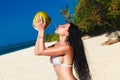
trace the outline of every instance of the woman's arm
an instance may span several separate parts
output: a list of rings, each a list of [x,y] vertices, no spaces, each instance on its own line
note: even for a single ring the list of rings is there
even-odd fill
[[[59,47],[53,47],[55,46],[51,47],[45,48],[44,37],[43,38],[44,34],[44,30],[40,30],[38,33],[38,38],[37,38],[34,51],[36,55],[43,56],[41,55],[46,56],[55,56],[64,55],[66,52],[70,47],[69,45],[63,45]]]
[[[34,52],[37,56],[38,54],[38,53],[44,50],[45,50],[44,37],[44,30],[40,30],[39,32],[38,30],[38,35],[35,46]]]
[[[70,46],[66,45],[58,47],[53,47],[55,46],[51,47],[45,48],[44,37],[43,38],[44,34],[44,30],[38,32],[38,37],[36,42],[35,47],[34,53],[37,55],[42,56],[42,55],[47,56],[56,56],[63,55],[67,52],[66,51],[69,47]]]
[[[39,46],[42,46],[38,48],[36,47],[37,50],[36,53],[37,51],[36,55],[43,56],[57,56],[66,54],[66,51],[70,50],[70,46],[66,45],[58,47],[54,47],[46,48],[45,47],[43,49],[42,45],[44,46],[44,44],[40,44]],[[39,40],[38,39],[38,41],[39,41]],[[41,48],[41,49],[40,50],[40,48]]]
[[[44,30],[46,26],[46,20],[44,18],[43,20],[41,16],[39,17],[37,17],[37,23],[33,22],[33,24],[34,28],[38,31],[38,35],[35,46],[34,52],[36,55],[40,52],[45,49],[44,40]]]
[[[44,39],[44,29],[46,25],[46,21],[41,19],[42,18],[38,18],[38,24],[34,24],[36,23],[32,24],[36,27],[34,28],[37,28],[38,32],[38,37],[36,41],[34,52],[36,55],[42,55],[49,56],[53,56],[64,55],[66,50],[70,47],[66,46],[55,47],[45,48]]]

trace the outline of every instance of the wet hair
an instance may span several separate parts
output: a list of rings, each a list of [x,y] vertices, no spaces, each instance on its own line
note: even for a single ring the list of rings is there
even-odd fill
[[[68,30],[69,34],[68,39],[68,41],[73,48],[74,52],[73,60],[74,68],[76,72],[77,76],[80,80],[91,80],[90,72],[89,69],[86,58],[83,44],[82,39],[81,40],[82,35],[80,30],[77,26],[72,23],[70,23],[70,26]]]

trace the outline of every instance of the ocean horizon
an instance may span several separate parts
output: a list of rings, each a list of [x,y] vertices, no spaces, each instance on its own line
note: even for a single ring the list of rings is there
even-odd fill
[[[26,41],[12,44],[4,45],[5,46],[0,46],[0,56],[3,55],[7,54],[8,53],[20,50],[26,48],[30,47],[35,45],[35,41],[37,40],[29,40],[31,41]]]

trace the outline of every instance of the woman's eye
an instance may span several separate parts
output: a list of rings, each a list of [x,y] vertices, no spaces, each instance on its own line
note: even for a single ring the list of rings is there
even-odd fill
[[[64,27],[66,26],[61,26]]]

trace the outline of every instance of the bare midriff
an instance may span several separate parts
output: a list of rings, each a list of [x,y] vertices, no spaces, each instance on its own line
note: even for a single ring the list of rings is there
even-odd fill
[[[57,80],[76,80],[76,79],[73,74],[72,67],[68,67],[60,66],[54,66],[54,70],[55,70],[57,76]]]

